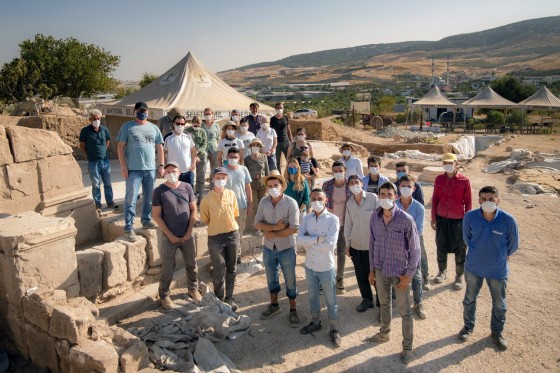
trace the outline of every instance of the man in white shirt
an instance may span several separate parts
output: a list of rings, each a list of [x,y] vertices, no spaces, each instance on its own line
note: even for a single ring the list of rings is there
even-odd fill
[[[312,321],[300,330],[300,334],[309,334],[322,328],[320,317],[320,285],[322,288],[327,306],[330,329],[329,337],[335,346],[339,347],[341,343],[341,338],[338,332],[338,316],[336,300],[334,254],[339,232],[339,224],[338,217],[327,210],[325,206],[327,199],[325,192],[320,189],[314,189],[311,193],[311,204],[313,212],[305,216],[300,226],[296,244],[305,248],[306,254],[305,265],[306,279],[309,295],[309,299]]]
[[[339,150],[344,156],[338,160],[344,164],[346,168],[346,172],[345,177],[347,178],[351,175],[358,175],[362,180],[364,176],[363,173],[363,168],[362,163],[360,159],[351,154],[357,150],[354,145],[349,143],[345,143]]]
[[[173,123],[173,130],[170,135],[165,138],[164,145],[164,150],[166,157],[166,162],[177,162],[179,165],[180,172],[179,180],[188,183],[194,188],[194,171],[196,168],[196,162],[197,152],[195,144],[191,136],[184,132],[186,121],[185,116],[174,116]]]

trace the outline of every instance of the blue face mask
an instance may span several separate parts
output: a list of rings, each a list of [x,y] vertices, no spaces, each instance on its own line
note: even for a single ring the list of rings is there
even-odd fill
[[[401,178],[406,175],[408,174],[405,172],[397,172],[397,179],[400,180],[400,178]]]
[[[297,168],[295,167],[288,167],[288,174],[292,175],[296,175],[297,173]]]
[[[148,115],[148,113],[144,111],[139,111],[136,113],[136,117],[137,119],[142,121],[147,119]]]

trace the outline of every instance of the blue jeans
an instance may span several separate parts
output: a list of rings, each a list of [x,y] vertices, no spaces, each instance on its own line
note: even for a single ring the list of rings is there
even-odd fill
[[[279,169],[277,167],[277,163],[276,156],[273,154],[269,156],[267,156],[268,167],[269,165],[269,171],[275,170]]]
[[[327,306],[328,316],[329,320],[337,321],[338,317],[337,314],[336,291],[335,269],[333,268],[327,271],[317,272],[305,266],[306,279],[309,295],[310,310],[312,315],[319,315],[321,310],[319,295],[320,297],[320,291],[319,286],[321,285]]]
[[[422,303],[423,289],[422,271],[419,264],[419,266],[414,274],[412,279],[411,284],[413,295],[414,303]]]
[[[270,294],[277,294],[280,292],[281,288],[279,281],[279,268],[281,267],[286,287],[286,294],[289,299],[295,299],[297,295],[296,276],[295,272],[296,264],[296,253],[293,247],[282,251],[272,250],[264,246],[263,247],[263,260],[265,268],[267,283]]]
[[[152,198],[156,174],[156,170],[128,170],[128,177],[125,181],[126,188],[124,212],[125,222],[124,230],[127,232],[131,231],[133,228],[134,219],[136,215],[136,203],[140,187],[142,184],[143,200],[142,216],[141,219],[142,223],[146,223],[151,220],[152,206]]]
[[[427,255],[424,243],[423,234],[418,237],[420,238],[421,254],[421,261],[420,261],[422,276],[427,278],[429,275],[429,269],[428,264]]]
[[[194,172],[190,171],[186,171],[188,172],[181,173],[179,176],[179,180],[186,183],[190,184],[194,192],[194,182],[195,176]]]
[[[103,182],[105,198],[107,204],[113,204],[113,192],[111,184],[110,173],[111,169],[109,159],[104,160],[94,161],[88,161],[88,168],[90,176],[92,187],[92,195],[94,200],[97,207],[101,207],[101,190],[100,185],[101,181]]]
[[[492,302],[491,328],[491,332],[498,334],[502,333],[505,324],[507,307],[506,300],[506,295],[507,279],[495,279],[480,277],[465,270],[466,292],[463,302],[464,310],[464,327],[471,331],[474,329],[476,317],[476,303],[479,292],[485,279],[490,291]]]

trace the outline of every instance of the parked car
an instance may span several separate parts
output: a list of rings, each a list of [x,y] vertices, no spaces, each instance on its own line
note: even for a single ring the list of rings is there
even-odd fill
[[[316,110],[308,109],[300,109],[293,112],[293,117],[296,118],[308,117],[317,118],[318,114]]]
[[[439,123],[446,123],[453,122],[453,112],[451,111],[446,111],[441,114],[439,118]],[[465,121],[465,115],[466,117],[466,121],[468,121],[471,117],[470,115],[466,114],[466,115],[462,112],[457,112],[455,115],[455,123],[460,123]]]

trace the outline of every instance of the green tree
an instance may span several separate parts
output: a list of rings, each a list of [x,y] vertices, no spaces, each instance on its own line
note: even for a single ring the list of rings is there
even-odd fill
[[[383,96],[377,100],[374,104],[374,112],[383,114],[392,112],[393,108],[396,103],[396,98],[393,96]]]
[[[155,74],[147,72],[142,73],[142,77],[139,83],[140,87],[143,88],[149,84],[153,81],[157,79],[159,76]]]
[[[505,119],[504,114],[502,111],[494,110],[490,110],[487,114],[487,123],[492,124],[503,124]]]
[[[516,103],[520,102],[535,93],[535,88],[532,86],[522,84],[516,77],[512,76],[505,76],[497,79],[490,85],[492,89],[505,98]]]

